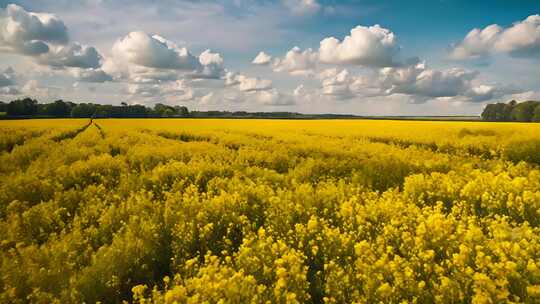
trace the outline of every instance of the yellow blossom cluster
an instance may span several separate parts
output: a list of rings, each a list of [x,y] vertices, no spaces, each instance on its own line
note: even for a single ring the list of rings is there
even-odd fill
[[[347,120],[288,120],[105,119],[93,120],[58,120],[0,121],[0,303],[426,303],[540,303],[540,127],[534,124]]]

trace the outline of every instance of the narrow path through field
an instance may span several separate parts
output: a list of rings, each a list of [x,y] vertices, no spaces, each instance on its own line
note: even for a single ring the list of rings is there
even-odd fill
[[[94,123],[90,119],[89,123],[82,127],[78,129],[65,132],[59,135],[52,138],[53,141],[58,142],[68,139],[71,139],[75,137],[79,134],[83,132]]]
[[[100,136],[103,138],[101,139],[105,139],[106,135],[104,131],[101,126],[94,122],[90,122],[98,129]]]

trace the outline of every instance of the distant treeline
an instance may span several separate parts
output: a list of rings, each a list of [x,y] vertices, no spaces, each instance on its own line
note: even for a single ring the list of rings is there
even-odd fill
[[[88,103],[75,103],[61,100],[57,100],[51,103],[38,103],[38,100],[28,98],[14,100],[8,103],[0,102],[0,112],[4,112],[7,117],[63,117],[86,118],[94,117],[97,118],[122,118],[127,117],[131,118],[144,117],[188,117],[190,113],[187,107],[183,106],[171,106],[158,103],[152,108],[142,105],[129,105],[123,102],[120,106]]]
[[[14,100],[8,103],[0,102],[0,112],[5,113],[4,117],[13,118],[27,118],[54,117],[65,118],[69,117],[78,118],[130,118],[175,117],[214,118],[273,118],[292,119],[297,118],[308,119],[359,118],[358,116],[352,115],[328,114],[303,114],[292,112],[257,112],[235,111],[189,111],[187,107],[183,106],[171,106],[158,103],[153,108],[142,105],[129,105],[125,103],[121,103],[121,105],[106,105],[90,103],[77,103],[61,100],[57,100],[51,103],[38,103],[38,100],[28,98]]]
[[[540,122],[540,101],[527,101],[519,103],[514,100],[507,103],[502,103],[488,104],[484,109],[481,115],[483,120],[488,121],[507,121],[530,122]]]

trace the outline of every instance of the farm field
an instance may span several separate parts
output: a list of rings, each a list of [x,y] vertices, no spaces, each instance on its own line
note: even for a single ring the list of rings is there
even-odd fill
[[[540,303],[540,124],[514,123],[363,120],[246,120],[190,119],[48,119],[0,121],[0,303],[116,303],[124,301],[142,303],[235,303]]]

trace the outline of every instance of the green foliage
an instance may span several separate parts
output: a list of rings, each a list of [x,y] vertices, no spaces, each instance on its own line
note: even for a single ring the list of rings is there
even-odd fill
[[[481,115],[483,120],[490,121],[517,121],[521,122],[540,121],[540,109],[537,116],[535,110],[540,106],[540,101],[527,101],[519,103],[513,100],[506,104],[502,103],[490,104],[486,105]]]
[[[38,110],[38,105],[37,101],[29,98],[25,98],[23,99],[18,99],[10,102],[6,107],[6,111],[8,115],[17,116],[29,116],[37,114]]]
[[[539,122],[540,122],[540,104],[536,105],[533,115],[532,120],[532,121]]]
[[[532,120],[536,106],[540,104],[540,102],[532,101],[526,101],[516,105],[512,110],[511,115],[511,119],[515,121],[527,122]]]

